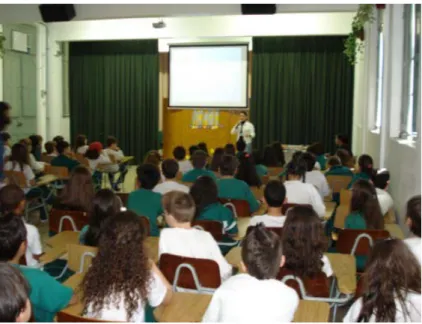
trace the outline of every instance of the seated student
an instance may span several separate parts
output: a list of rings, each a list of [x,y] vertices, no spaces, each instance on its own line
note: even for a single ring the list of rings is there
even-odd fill
[[[320,218],[324,218],[326,210],[326,208],[320,194],[313,184],[305,183],[306,177],[307,165],[305,160],[299,157],[296,162],[289,162],[286,168],[286,175],[287,179],[284,183],[286,190],[286,196],[289,203],[300,204],[307,204],[311,205]]]
[[[60,142],[64,141],[64,137],[59,135],[57,137],[56,135],[53,139],[53,142],[57,143],[56,144],[56,145]]]
[[[116,138],[110,135],[107,139],[107,147],[104,151],[104,155],[108,155],[112,163],[106,166],[105,169],[108,173],[109,179],[112,186],[113,190],[118,191],[120,190],[119,185],[124,183],[125,177],[128,171],[127,169],[127,165],[119,162],[124,158],[124,154],[122,150],[118,147],[118,143]],[[115,183],[114,179],[114,173],[120,172],[119,177]]]
[[[42,144],[43,138],[39,135],[32,135],[28,138],[31,142],[31,155],[32,153],[36,160],[36,161],[40,161],[41,159]]]
[[[189,147],[189,153],[191,160],[195,152],[199,150],[199,147],[197,145],[193,145]]]
[[[264,193],[263,201],[268,207],[266,215],[255,216],[251,218],[249,226],[254,226],[259,223],[263,223],[267,227],[283,227],[286,217],[282,213],[282,206],[286,201],[286,190],[282,182],[276,180],[272,180],[265,186]]]
[[[17,268],[7,263],[1,262],[0,267],[0,322],[30,322],[32,308],[29,300],[30,290],[29,284]]]
[[[159,255],[166,253],[180,256],[215,260],[218,265],[222,282],[232,275],[232,267],[223,256],[219,248],[217,243],[209,232],[208,232],[191,227],[191,222],[194,218],[195,214],[195,203],[190,195],[182,192],[172,191],[163,196],[162,202],[165,213],[165,218],[167,225],[171,228],[165,228],[161,231],[159,243]]]
[[[308,146],[307,151],[307,152],[312,154],[314,155],[316,159],[315,168],[319,170],[325,170],[326,168],[327,157],[325,156],[324,147],[321,142],[315,142]]]
[[[343,149],[347,151],[352,158],[353,156],[353,154],[350,148],[348,135],[343,134],[337,134],[335,138],[335,142],[337,149]]]
[[[34,317],[36,322],[53,322],[55,316],[57,312],[67,307],[68,305],[76,303],[77,300],[73,293],[72,289],[61,284],[48,274],[38,269],[19,265],[20,258],[25,255],[27,249],[26,244],[27,234],[25,226],[22,219],[11,214],[0,217],[0,262],[8,262],[19,269],[29,284],[30,288],[30,300],[32,304]]]
[[[311,278],[321,272],[324,272],[327,277],[333,276],[333,271],[329,260],[324,254],[327,250],[327,238],[324,233],[324,229],[318,216],[313,209],[302,206],[296,206],[288,210],[286,220],[283,227],[282,241],[285,258],[286,256],[285,268],[293,271],[295,276]]]
[[[91,210],[91,205],[95,194],[94,189],[91,173],[85,166],[77,165],[70,174],[70,178],[57,198],[53,203],[53,208],[61,210],[68,210],[83,211],[89,213]]]
[[[70,173],[77,165],[81,164],[77,161],[70,157],[71,156],[71,152],[69,143],[65,141],[60,141],[56,146],[57,151],[59,155],[53,159],[52,158],[51,165],[53,166],[62,167],[66,167]]]
[[[18,142],[26,147],[28,157],[28,161],[29,165],[35,174],[39,175],[40,174],[44,171],[45,164],[43,162],[37,161],[32,152],[32,142],[30,139],[26,138],[21,140]]]
[[[356,300],[350,308],[343,320],[345,322],[421,322],[421,269],[420,264],[401,239],[391,239],[376,242],[370,254],[367,266],[363,275],[364,283],[364,287],[363,296]]]
[[[262,164],[269,168],[270,167],[278,167],[282,166],[279,161],[278,158],[276,151],[275,151],[273,146],[269,145],[267,145],[264,149],[263,153]]]
[[[262,159],[261,152],[258,150],[253,150],[252,156],[255,163],[256,173],[257,171],[258,176],[262,178],[264,176],[268,175],[268,168],[264,165],[262,163]]]
[[[207,149],[207,144],[204,142],[200,142],[197,146],[199,150],[205,151],[204,152],[208,155],[209,155],[208,148]]]
[[[224,155],[220,166],[220,170],[221,178],[217,180],[217,183],[219,198],[232,199],[244,200],[248,202],[249,206],[250,212],[253,213],[259,209],[260,204],[259,204],[247,183],[242,180],[237,179],[233,176],[237,173],[238,162],[235,156],[228,155]]]
[[[23,217],[26,202],[24,193],[21,188],[14,184],[10,184],[0,189],[0,210],[2,215],[6,215],[10,213],[22,218],[26,228],[27,234],[27,248],[25,253],[25,257],[27,266],[38,268],[41,266],[38,261],[43,252],[39,231],[36,226],[26,223]]]
[[[316,161],[315,156],[312,154],[307,152],[302,154],[302,159],[304,159],[307,167],[307,171],[305,176],[306,182],[315,186],[320,194],[322,199],[330,194],[330,189],[326,178],[323,173],[319,170],[314,169]]]
[[[190,189],[190,193],[195,203],[196,207],[195,220],[208,220],[217,221],[223,224],[223,234],[237,235],[238,231],[237,223],[231,210],[220,203],[218,199],[218,191],[217,186],[214,180],[207,176],[200,176],[195,182]]]
[[[182,174],[184,174],[193,169],[193,167],[190,161],[188,160],[186,160],[186,151],[184,147],[182,146],[177,146],[173,151],[173,155],[179,165],[179,169]]]
[[[373,179],[374,187],[375,185],[377,197],[380,205],[381,213],[384,217],[388,212],[388,211],[394,207],[394,203],[391,195],[387,192],[389,184],[390,177],[390,173],[386,170],[379,170],[376,174]]]
[[[250,154],[243,152],[238,155],[238,159],[239,163],[235,177],[236,179],[241,180],[247,183],[249,187],[253,187],[260,188],[262,184],[261,178],[258,176],[254,162]]]
[[[291,159],[292,160],[288,162],[295,163],[300,159],[298,158],[302,158],[303,152],[301,151],[296,151],[292,154]],[[278,174],[278,176],[282,181],[286,180],[287,172],[287,166],[289,165],[286,165],[281,173]]]
[[[207,163],[207,155],[204,151],[198,150],[193,154],[192,158],[192,162],[194,169],[190,171],[183,175],[182,180],[184,182],[193,182],[200,176],[206,175],[212,177],[210,178],[216,179],[216,177],[214,173],[210,171],[205,169],[205,167]]]
[[[351,168],[355,168],[355,166],[354,157],[350,155],[348,151],[344,149],[338,149],[335,153],[334,157],[335,156],[336,156],[340,159],[341,163],[341,165],[350,169]]]
[[[225,281],[215,292],[202,320],[203,322],[264,323],[268,322],[281,323],[292,321],[299,303],[299,298],[296,291],[275,278],[285,261],[281,241],[276,234],[265,229],[264,225],[258,225],[251,230],[242,243],[242,258],[241,267],[244,273],[238,274]]]
[[[98,246],[101,230],[106,220],[116,215],[120,212],[121,208],[121,201],[119,197],[112,191],[108,189],[102,189],[97,192],[93,198],[89,216],[89,225],[85,225],[81,230],[79,236],[79,242],[84,245],[93,246]]]
[[[278,164],[279,166],[283,166],[286,164],[284,152],[281,142],[275,142],[270,146],[272,146],[277,158]]]
[[[333,156],[328,159],[326,164],[327,168],[327,171],[325,172],[325,176],[332,175],[337,175],[352,176],[352,178],[354,174],[351,169],[343,165],[339,157],[337,156]]]
[[[56,147],[55,142],[51,141],[47,141],[44,146],[46,153],[47,156],[52,157],[57,157],[58,155],[58,153]]]
[[[35,184],[35,176],[32,170],[29,165],[28,153],[25,145],[18,143],[12,146],[11,155],[8,162],[5,163],[4,168],[5,171],[14,171],[23,172],[27,181],[27,188],[24,188],[24,192],[27,193],[29,192],[31,187]]]
[[[370,181],[372,181],[376,173],[375,172],[373,165],[373,161],[372,157],[366,154],[364,154],[359,157],[358,162],[358,172],[354,174],[354,175],[348,187],[349,190],[357,180],[362,179]]]
[[[139,188],[129,194],[127,205],[128,209],[136,212],[139,216],[143,216],[149,218],[150,228],[150,236],[158,236],[159,234],[157,223],[157,217],[163,213],[161,202],[161,194],[153,192],[153,188],[157,185],[160,180],[160,172],[156,166],[149,164],[144,164],[137,167],[137,176],[136,187]]]
[[[112,163],[108,155],[104,153],[103,146],[100,142],[94,142],[90,144],[85,156],[88,160],[90,169],[93,174],[96,173],[99,165],[108,166],[112,164]]]
[[[421,264],[421,252],[422,248],[421,237],[421,196],[419,195],[413,197],[409,200],[407,204],[406,219],[406,223],[410,230],[410,236],[404,240],[404,241],[411,251],[415,256]]]
[[[77,136],[75,142],[75,153],[83,155],[85,155],[85,154],[89,147],[88,144],[88,140],[86,136],[86,135],[81,134]]]
[[[209,169],[209,170],[215,172],[213,173],[218,173],[219,169],[219,166],[221,162],[222,157],[224,154],[224,149],[220,147],[218,148],[216,148],[212,157],[211,163]]]
[[[154,187],[153,191],[162,195],[166,194],[166,193],[174,190],[183,192],[188,193],[190,188],[177,182],[173,180],[175,180],[179,170],[179,165],[175,160],[171,159],[165,159],[161,165],[162,173],[164,176],[165,180]]]
[[[3,142],[4,147],[3,158],[4,160],[7,156],[8,158],[11,154],[11,145],[10,141],[11,137],[9,133],[7,132],[1,132],[1,138]]]
[[[231,155],[235,156],[236,152],[236,149],[234,145],[230,143],[229,143],[225,145],[224,149],[224,153],[227,155]]]
[[[84,316],[95,319],[114,322],[118,321],[140,323],[146,322],[148,314],[145,309],[147,303],[153,307],[169,304],[173,295],[171,285],[154,263],[149,258],[144,246],[145,236],[142,224],[135,213],[128,211],[118,214],[107,221],[99,240],[97,256],[93,259],[92,264],[85,276],[81,285],[83,293]]]

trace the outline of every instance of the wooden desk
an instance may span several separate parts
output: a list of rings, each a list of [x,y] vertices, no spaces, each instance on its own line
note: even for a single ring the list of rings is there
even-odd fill
[[[238,217],[237,220],[238,229],[238,233],[235,237],[236,240],[242,240],[246,235],[247,229],[249,225],[251,218],[252,217]]]
[[[69,231],[63,231],[59,233],[50,238],[46,241],[46,244],[54,248],[62,247],[65,248],[67,244],[79,244],[79,232]]]
[[[127,163],[128,162],[134,159],[134,156],[125,156],[118,162],[121,164]]]
[[[328,322],[329,320],[330,307],[328,303],[304,300],[300,300],[298,307],[294,316],[293,322]]]
[[[402,230],[398,224],[385,224],[385,230],[387,230],[390,234],[392,237],[403,240],[404,238],[404,234]]]
[[[40,258],[40,263],[42,264],[46,264],[58,259],[63,256],[67,252],[65,247],[59,246],[60,247],[56,247],[48,249]]]
[[[50,174],[47,174],[37,179],[36,184],[36,186],[40,187],[41,186],[47,185],[58,180],[59,178],[54,175]]]
[[[63,284],[64,285],[73,289],[73,290],[77,290],[82,282],[83,279],[85,275],[85,273],[75,273],[75,274],[68,278]]]
[[[158,249],[159,247],[159,237],[147,237],[147,238],[145,241],[145,248],[147,251],[148,255],[152,260],[155,264],[156,263],[159,261],[159,253]]]
[[[327,220],[329,220],[331,218],[334,211],[336,207],[336,203],[332,201],[324,201],[325,207],[326,207],[326,211],[324,219]]]

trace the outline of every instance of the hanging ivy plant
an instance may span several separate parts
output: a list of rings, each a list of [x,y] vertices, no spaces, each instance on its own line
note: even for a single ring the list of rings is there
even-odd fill
[[[2,58],[4,54],[5,49],[4,48],[4,43],[6,39],[3,34],[4,33],[0,33],[0,58]]]
[[[374,9],[375,5],[371,4],[364,4],[359,6],[358,10],[355,15],[352,22],[352,32],[350,33],[345,41],[345,48],[344,53],[348,58],[349,62],[354,66],[357,62],[357,54],[363,52],[364,46],[364,27],[366,23],[372,23],[375,19],[374,13]]]

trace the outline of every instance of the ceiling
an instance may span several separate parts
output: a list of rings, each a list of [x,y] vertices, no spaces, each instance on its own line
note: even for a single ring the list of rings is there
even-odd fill
[[[76,17],[73,20],[92,20],[107,19],[130,18],[155,17],[173,17],[209,15],[234,15],[241,14],[241,4],[75,4]],[[0,4],[0,24],[9,23],[32,23],[42,21],[37,4]],[[277,13],[312,12],[347,12],[356,11],[358,6],[357,4],[277,4]]]

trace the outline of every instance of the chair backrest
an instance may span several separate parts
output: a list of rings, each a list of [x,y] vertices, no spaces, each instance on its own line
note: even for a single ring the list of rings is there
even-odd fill
[[[351,202],[352,195],[352,191],[347,189],[343,189],[341,190],[340,191],[340,205],[346,206],[350,206]]]
[[[395,213],[394,208],[390,208],[384,216],[384,223],[387,224],[396,224],[396,217]]]
[[[331,188],[333,194],[334,193],[338,193],[343,189],[347,189],[348,186],[352,179],[352,176],[342,175],[328,175],[326,178],[330,188]]]
[[[283,229],[282,227],[265,227],[265,229],[273,232],[278,235],[280,236],[278,237],[282,237]],[[246,235],[248,235],[254,226],[249,226],[246,231]]]
[[[268,169],[268,176],[271,177],[277,177],[282,171],[283,173],[283,167],[270,167],[266,168]]]
[[[13,184],[17,185],[22,188],[26,188],[27,186],[27,181],[25,176],[23,172],[17,171],[4,171],[4,174],[7,179],[8,179],[9,183],[9,184]]]
[[[365,256],[369,255],[370,251],[374,242],[378,240],[383,240],[389,238],[390,236],[389,232],[385,230],[364,230],[344,229],[339,232],[338,239],[336,245],[336,249],[339,253],[348,254],[361,255]]]
[[[41,157],[41,161],[47,163],[49,163],[49,165],[54,158],[53,156],[48,156],[47,153],[42,153]]]
[[[234,199],[226,198],[219,198],[220,202],[225,206],[231,209],[235,217],[250,217],[251,213],[249,207],[249,203],[245,200]]]
[[[102,322],[106,323],[115,322],[119,322],[114,320],[112,321],[105,321],[92,318],[90,318],[79,316],[74,314],[70,314],[69,312],[64,311],[60,311],[59,313],[58,311],[56,318],[58,323],[59,322],[73,323],[92,322]]]
[[[184,257],[165,253],[160,256],[159,267],[163,274],[172,285],[175,278],[177,268],[182,264],[189,264],[194,268],[199,282],[202,287],[217,289],[221,284],[221,279],[218,264],[213,260]],[[188,269],[184,268],[180,272],[177,284],[178,287],[195,290],[198,288],[195,283],[193,275]]]
[[[205,231],[209,232],[214,238],[216,241],[220,241],[223,235],[223,225],[221,222],[210,220],[196,220],[192,221],[192,227],[198,227]]]
[[[76,153],[75,155],[75,159],[81,164],[89,168],[89,163],[88,159],[83,156],[82,154]]]
[[[261,177],[262,184],[265,185],[270,181],[270,177],[269,175],[265,175]]]
[[[329,289],[330,291],[329,280],[325,273],[321,271],[317,274],[311,278],[309,277],[299,277],[303,282],[307,297],[308,296],[326,298],[328,298],[330,294]],[[296,280],[288,280],[284,283],[290,287],[296,290],[298,297],[302,299],[303,297],[298,284]],[[282,266],[279,271],[277,278],[279,280],[283,280],[284,277],[290,275],[294,275],[294,272]]]
[[[290,203],[286,203],[282,205],[282,214],[285,215],[286,215],[286,214],[288,210],[289,209],[293,207],[300,206],[307,207],[312,209],[312,206],[309,204],[300,204]]]
[[[75,231],[76,226],[76,231],[80,231],[84,226],[88,224],[89,220],[87,213],[82,211],[62,210],[52,208],[50,212],[49,219],[49,230],[56,233],[67,230],[71,231]]]
[[[121,200],[124,207],[127,207],[128,197],[129,197],[129,193],[116,193],[116,194]]]
[[[84,245],[74,244],[68,244],[67,247],[68,256],[67,263],[69,269],[75,272],[86,272],[92,263],[92,259],[97,255],[98,251],[97,247],[93,247]]]
[[[144,216],[139,216],[140,218],[140,220],[145,231],[145,236],[149,236],[150,234],[150,223],[148,218]]]
[[[65,179],[69,178],[69,171],[67,167],[61,167],[57,166],[45,165],[44,172],[44,173],[53,175],[60,179]]]
[[[263,184],[260,188],[254,186],[249,188],[251,189],[251,190],[254,195],[254,196],[257,200],[261,200],[264,196],[264,191],[265,187]]]
[[[340,229],[344,228],[345,221],[347,217],[350,213],[350,206],[343,205],[339,205],[336,209],[335,213],[334,226],[335,228],[339,228]]]

